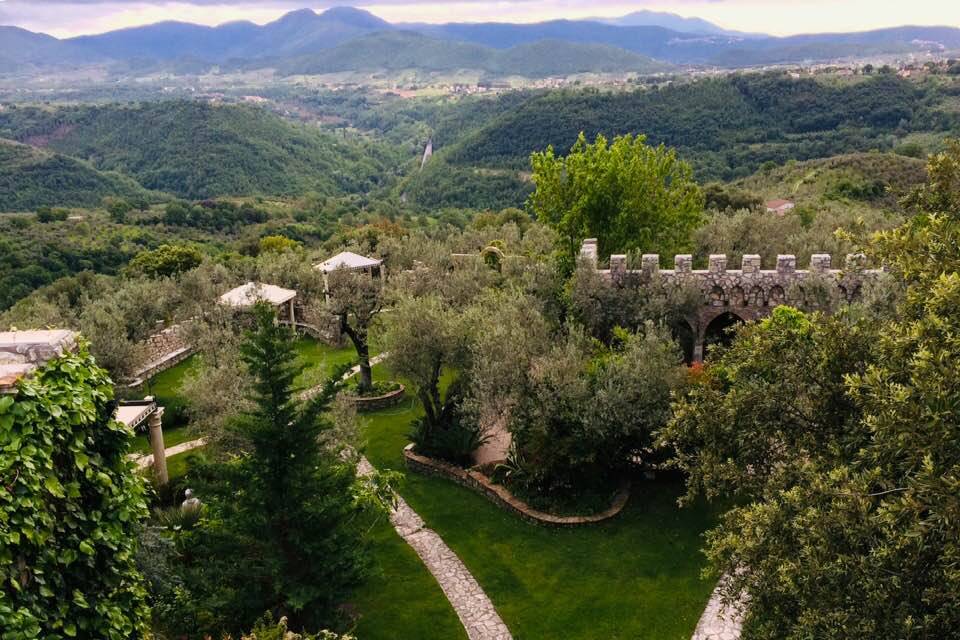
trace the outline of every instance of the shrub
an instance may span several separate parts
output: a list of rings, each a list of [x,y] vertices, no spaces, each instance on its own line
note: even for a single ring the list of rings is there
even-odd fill
[[[0,510],[0,574],[6,576],[0,589],[0,618],[5,638],[57,638],[68,637],[124,639],[145,638],[149,616],[143,579],[135,564],[138,522],[146,516],[144,484],[127,458],[132,433],[114,418],[112,381],[82,345],[78,351],[53,361],[17,384],[16,395],[0,395]]]

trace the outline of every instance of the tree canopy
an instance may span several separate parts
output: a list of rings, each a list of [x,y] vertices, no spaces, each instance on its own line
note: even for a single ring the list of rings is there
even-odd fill
[[[533,179],[536,189],[527,202],[540,221],[556,229],[572,256],[584,238],[597,237],[601,255],[639,251],[671,256],[689,248],[692,231],[700,224],[705,201],[701,190],[693,178],[692,167],[677,157],[676,152],[662,145],[655,147],[647,145],[645,136],[619,136],[611,144],[601,134],[590,144],[582,133],[566,157],[556,157],[553,147],[532,155]]]

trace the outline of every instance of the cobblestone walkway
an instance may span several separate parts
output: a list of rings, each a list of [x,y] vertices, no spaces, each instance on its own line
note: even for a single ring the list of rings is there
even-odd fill
[[[739,640],[741,633],[741,626],[742,616],[736,608],[724,608],[719,592],[725,578],[721,578],[720,583],[714,591],[702,615],[691,640]]]
[[[391,522],[399,534],[415,551],[435,578],[460,619],[470,640],[512,640],[512,636],[481,587],[456,555],[434,531],[430,530],[419,516],[399,495],[398,502],[390,517]],[[363,457],[358,467],[359,474],[370,474],[374,467]]]
[[[195,440],[179,444],[165,449],[165,457],[169,458],[176,455],[205,445],[206,441],[203,437]],[[152,465],[154,458],[153,454],[139,455],[134,454],[132,457],[136,463],[139,469],[144,469]]]

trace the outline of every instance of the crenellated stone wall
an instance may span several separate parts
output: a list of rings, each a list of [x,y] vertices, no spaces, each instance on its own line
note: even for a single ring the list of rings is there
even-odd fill
[[[774,269],[762,269],[760,255],[744,255],[739,269],[730,269],[726,254],[710,255],[706,270],[694,270],[692,254],[674,256],[674,269],[661,269],[659,254],[643,254],[639,270],[627,270],[627,255],[610,255],[608,270],[600,270],[601,274],[614,281],[638,277],[652,286],[673,287],[692,286],[702,292],[702,305],[687,319],[695,337],[693,359],[698,362],[704,355],[704,343],[713,323],[721,318],[747,322],[767,315],[776,305],[789,304],[807,309],[819,307],[821,301],[816,293],[825,283],[839,301],[850,302],[859,296],[864,282],[882,273],[882,269],[866,269],[866,257],[860,253],[847,255],[842,268],[834,268],[832,257],[827,254],[814,254],[807,269],[798,269],[795,255],[779,255]],[[581,247],[580,260],[596,269],[598,264],[596,239],[586,239]],[[811,284],[805,292],[804,283]]]

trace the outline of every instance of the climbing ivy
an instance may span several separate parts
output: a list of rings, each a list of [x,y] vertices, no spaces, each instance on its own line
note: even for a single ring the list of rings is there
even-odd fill
[[[143,582],[134,564],[137,525],[146,515],[144,486],[127,457],[132,432],[112,417],[114,410],[112,382],[82,344],[76,352],[54,360],[17,384],[14,394],[0,396],[0,613],[2,640],[73,638],[115,640],[146,637],[149,618]]]

